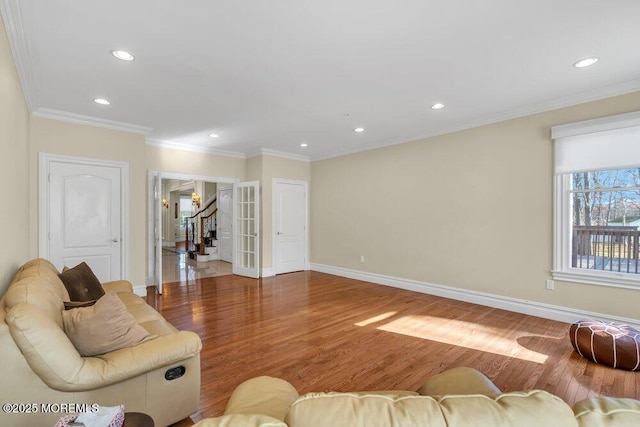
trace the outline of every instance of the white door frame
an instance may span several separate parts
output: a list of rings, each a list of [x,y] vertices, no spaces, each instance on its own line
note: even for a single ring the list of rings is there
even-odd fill
[[[148,215],[147,222],[148,228],[147,232],[148,237],[147,258],[147,276],[146,285],[150,286],[154,285],[158,287],[156,279],[161,278],[162,272],[156,274],[153,254],[156,244],[162,246],[162,233],[158,233],[158,235],[154,236],[154,206],[155,201],[154,186],[154,179],[157,175],[160,181],[167,179],[202,181],[229,184],[240,182],[240,179],[225,177],[216,177],[190,174],[155,171],[148,171],[148,192],[147,211]]]
[[[305,251],[304,255],[305,261],[304,269],[309,271],[310,267],[309,252],[310,254],[310,245],[309,214],[309,207],[310,200],[307,181],[285,179],[283,178],[272,178],[272,231],[273,235],[272,240],[272,266],[274,273],[277,269],[277,259],[278,253],[277,249],[276,224],[277,195],[275,190],[277,183],[297,185],[303,185],[306,197],[305,216],[305,243],[304,247]]]
[[[49,176],[51,163],[64,163],[87,166],[100,166],[120,169],[121,186],[120,191],[120,208],[121,227],[120,234],[121,238],[120,265],[121,279],[129,279],[129,225],[128,204],[129,180],[128,163],[62,155],[49,153],[39,153],[39,180],[38,191],[39,213],[39,230],[38,235],[39,247],[38,256],[49,260],[49,241],[48,237],[50,232],[49,225],[49,217],[50,205],[48,196],[49,192]]]

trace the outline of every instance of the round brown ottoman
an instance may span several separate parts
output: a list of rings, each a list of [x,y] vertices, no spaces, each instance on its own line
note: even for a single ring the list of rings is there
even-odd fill
[[[570,341],[576,351],[582,356],[595,362],[617,368],[634,371],[640,370],[640,331],[626,325],[596,320],[583,320],[570,325]]]

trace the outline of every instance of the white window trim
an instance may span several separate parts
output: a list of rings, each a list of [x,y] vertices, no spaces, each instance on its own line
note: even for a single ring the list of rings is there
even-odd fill
[[[571,267],[571,228],[570,221],[572,210],[570,193],[571,185],[571,173],[554,174],[553,259],[552,278],[557,280],[603,286],[640,290],[640,274],[612,272]],[[623,128],[633,126],[640,126],[640,111],[620,115],[558,126],[552,128],[552,139],[565,137]]]

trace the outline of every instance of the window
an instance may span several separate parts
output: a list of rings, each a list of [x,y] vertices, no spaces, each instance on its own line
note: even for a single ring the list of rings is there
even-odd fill
[[[571,268],[640,274],[640,266],[638,260],[640,245],[638,240],[640,233],[640,168],[581,172],[571,174],[572,189],[569,189],[572,206],[572,225]]]
[[[554,259],[553,278],[592,284],[640,288],[640,112],[554,127],[552,131],[555,159],[554,232]]]
[[[180,195],[180,227],[184,229],[187,224],[187,218],[190,218],[193,214],[193,203],[190,195]]]

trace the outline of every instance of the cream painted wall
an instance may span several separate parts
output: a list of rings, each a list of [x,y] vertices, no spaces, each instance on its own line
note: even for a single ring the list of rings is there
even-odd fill
[[[552,143],[549,130],[555,125],[640,110],[640,92],[625,95],[422,140],[311,163],[311,259],[313,263],[333,266],[516,298],[639,320],[640,291],[555,281],[555,291],[547,291],[544,285],[552,267]],[[360,255],[365,255],[366,263],[360,263]]]
[[[224,178],[244,179],[246,172],[246,160],[242,158],[226,157],[217,155],[171,149],[157,146],[147,145],[145,149],[145,156],[144,167],[151,171],[156,171]]]
[[[30,130],[31,149],[30,153],[31,201],[32,205],[31,226],[32,233],[30,246],[32,257],[38,256],[38,153],[48,153],[95,159],[127,162],[129,167],[129,235],[122,238],[128,240],[129,262],[129,278],[134,286],[144,286],[146,267],[146,210],[147,176],[145,166],[145,136],[137,134],[41,118],[32,116]]]
[[[29,192],[29,114],[25,101],[20,81],[15,67],[3,21],[0,18],[0,151],[2,155],[2,166],[0,170],[0,182],[6,183],[3,192],[4,207],[0,212],[0,221],[3,225],[3,243],[0,248],[0,297],[4,294],[19,266],[29,259],[30,228],[29,215],[33,210],[30,203]]]

